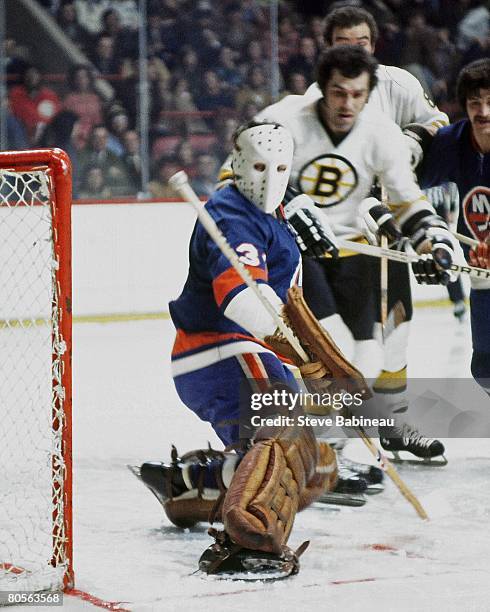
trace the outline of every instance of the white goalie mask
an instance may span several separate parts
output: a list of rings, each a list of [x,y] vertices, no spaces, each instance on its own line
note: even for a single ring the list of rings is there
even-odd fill
[[[292,137],[287,129],[277,123],[266,123],[258,124],[254,123],[242,130],[235,139],[235,143],[232,155],[232,166],[235,184],[240,193],[248,199],[260,209],[267,213],[273,212],[281,203],[285,193],[291,170],[294,146]]]

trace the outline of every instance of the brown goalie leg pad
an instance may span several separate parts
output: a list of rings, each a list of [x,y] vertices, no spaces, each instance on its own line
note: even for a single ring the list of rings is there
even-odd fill
[[[298,511],[301,511],[313,503],[324,493],[334,490],[338,479],[338,470],[336,457],[336,453],[328,443],[324,442],[318,442],[319,458],[315,472],[300,495]]]
[[[222,513],[225,529],[234,542],[246,548],[279,554],[287,541],[298,509],[300,494],[314,475],[318,456],[317,445],[311,428],[291,428],[276,428],[276,438],[261,439],[265,430],[259,430],[255,443],[242,460],[236,471],[224,500]]]
[[[204,499],[196,496],[196,497],[184,499],[180,498],[173,498],[166,501],[163,506],[168,519],[176,526],[182,528],[187,528],[195,525],[200,522],[209,522],[209,518],[212,511],[215,506],[217,499]],[[221,515],[215,517],[215,521],[221,521]]]
[[[247,548],[280,554],[282,549],[282,544],[286,543],[294,521],[298,506],[299,494],[298,486],[286,461],[284,451],[275,440],[259,441],[247,454],[239,466],[223,503],[223,521],[226,531],[235,543]]]

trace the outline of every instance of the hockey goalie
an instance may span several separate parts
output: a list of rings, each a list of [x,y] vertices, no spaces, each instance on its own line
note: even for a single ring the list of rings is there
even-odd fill
[[[324,381],[327,388],[354,388],[367,396],[370,392],[361,374],[348,363],[310,312],[301,296],[301,260],[295,234],[280,209],[287,186],[293,155],[293,140],[288,130],[275,123],[249,123],[236,132],[233,154],[234,183],[214,193],[205,208],[257,285],[260,296],[247,285],[200,222],[196,223],[191,239],[189,274],[180,297],[170,304],[170,312],[177,331],[172,357],[173,375],[176,389],[184,404],[205,421],[210,423],[227,451],[201,450],[179,457],[174,447],[172,464],[144,463],[136,473],[160,500],[171,522],[184,528],[200,521],[222,521],[224,531],[210,530],[216,541],[201,557],[200,569],[208,573],[236,574],[273,572],[281,576],[298,572],[298,558],[304,547],[293,552],[287,545],[296,513],[336,486],[338,478],[335,453],[327,443],[318,443],[310,426],[279,426],[252,428],[246,436],[240,428],[244,394],[281,389],[291,396],[299,390],[291,365],[299,365],[303,378]],[[284,316],[295,331],[308,358],[306,363],[276,331],[278,317]],[[281,405],[271,407],[277,415],[295,415],[303,408]],[[335,239],[325,223],[323,239],[330,240],[332,257],[336,254]],[[270,305],[275,316],[262,304],[265,300]]]

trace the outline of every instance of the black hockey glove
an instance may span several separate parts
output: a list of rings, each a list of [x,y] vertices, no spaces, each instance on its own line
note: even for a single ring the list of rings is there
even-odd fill
[[[289,186],[284,199],[284,213],[287,220],[294,231],[297,243],[300,250],[305,255],[316,258],[322,258],[327,254],[334,258],[338,257],[338,249],[334,235],[329,225],[325,214],[317,209],[312,199],[305,194],[301,194]]]
[[[454,249],[455,243],[447,225],[441,217],[425,212],[415,223],[412,222],[409,235],[411,244],[417,253],[423,257],[424,260],[411,265],[418,283],[423,284],[441,284],[446,285],[457,278],[450,268],[454,258]],[[430,251],[430,256],[426,255]]]
[[[403,132],[410,150],[411,156],[411,167],[415,170],[422,160],[424,155],[430,144],[435,133],[435,129],[419,124],[413,123],[407,125],[403,128]]]
[[[443,269],[439,267],[431,255],[422,255],[420,260],[416,263],[412,263],[412,268],[416,281],[420,284],[430,284],[434,285],[436,284],[447,285],[450,281],[450,275]]]

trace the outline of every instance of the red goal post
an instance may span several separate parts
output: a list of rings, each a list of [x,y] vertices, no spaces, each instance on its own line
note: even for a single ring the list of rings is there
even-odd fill
[[[0,591],[58,590],[73,587],[72,483],[72,411],[71,205],[72,181],[70,158],[60,148],[0,153],[0,346],[0,525]]]

